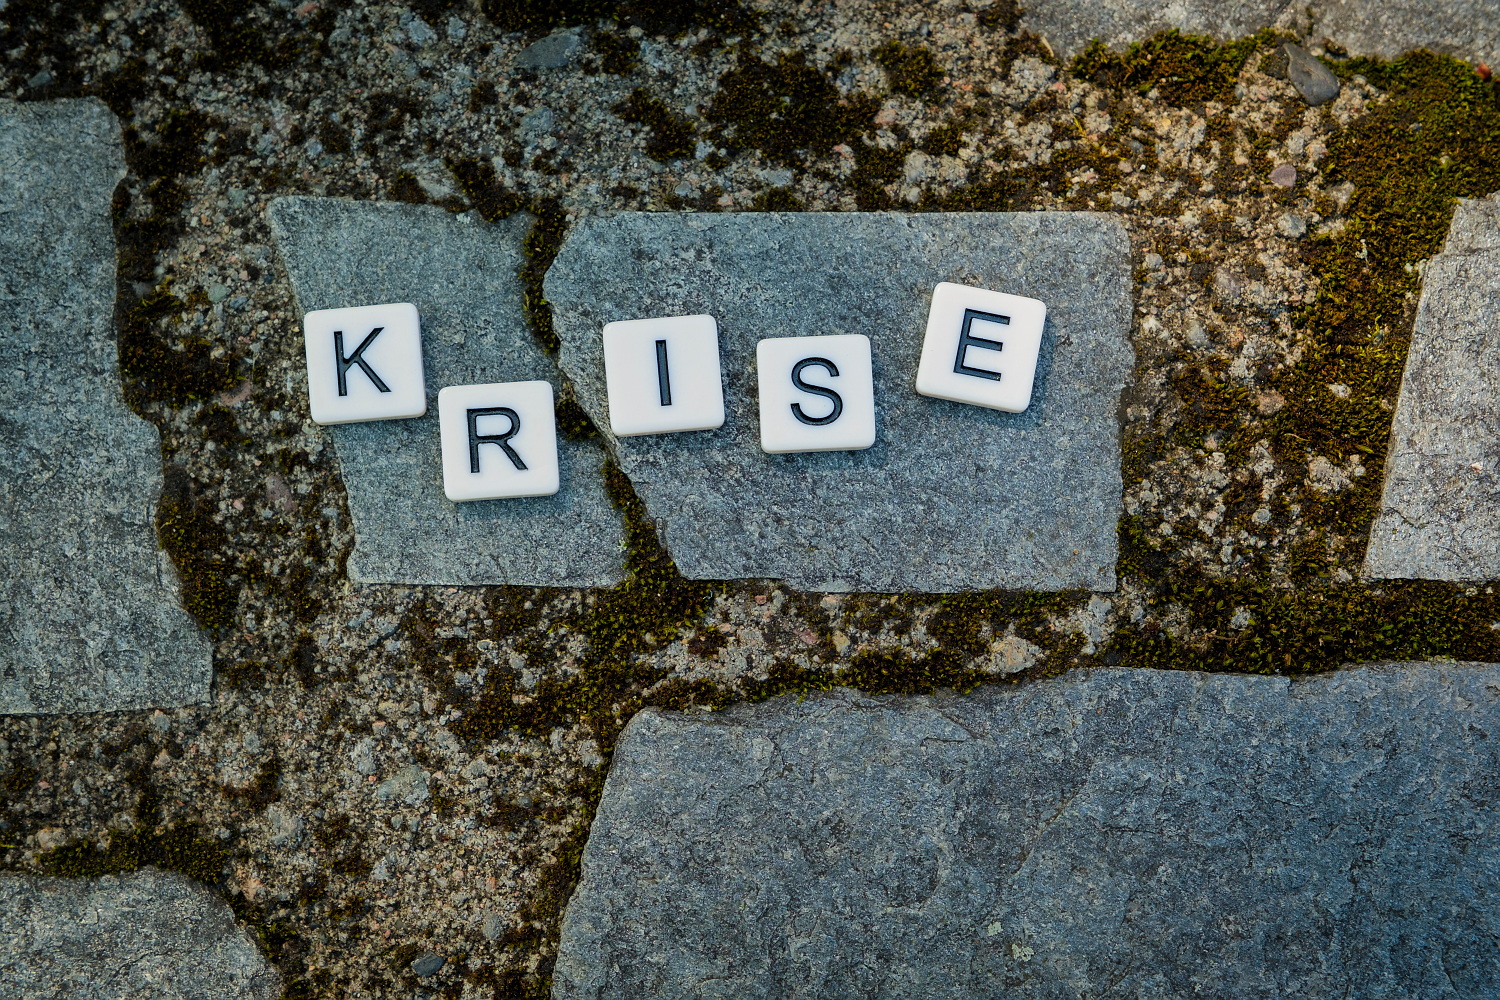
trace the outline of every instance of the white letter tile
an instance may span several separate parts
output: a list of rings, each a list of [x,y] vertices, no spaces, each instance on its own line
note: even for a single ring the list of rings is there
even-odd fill
[[[1039,300],[943,281],[934,290],[915,387],[919,394],[1010,412],[1022,412],[1029,407],[1046,316],[1046,305]]]
[[[725,409],[720,366],[717,322],[711,315],[699,315],[611,322],[602,329],[611,428],[617,437],[713,429],[725,423]]]
[[[303,317],[310,411],[313,421],[322,425],[420,417],[427,411],[419,316],[416,307],[408,302],[313,311]]]
[[[777,453],[867,449],[873,445],[876,437],[871,346],[867,336],[856,334],[759,340],[757,358],[762,450]]]
[[[448,387],[439,391],[438,404],[445,494],[452,502],[551,495],[558,492],[560,482],[553,388],[546,380]]]

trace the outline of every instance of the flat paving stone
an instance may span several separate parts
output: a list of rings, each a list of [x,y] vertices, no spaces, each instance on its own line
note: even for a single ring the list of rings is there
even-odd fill
[[[291,197],[272,201],[269,222],[302,311],[391,302],[414,302],[421,316],[428,408],[425,417],[328,427],[341,466],[356,533],[356,545],[347,569],[355,582],[448,585],[609,586],[622,579],[623,520],[605,493],[602,469],[606,453],[597,441],[578,442],[558,437],[561,487],[555,496],[453,503],[444,496],[436,394],[447,386],[544,379],[561,388],[559,372],[526,325],[519,274],[530,218],[519,214],[494,224],[427,206]]]
[[[145,869],[131,874],[90,879],[66,879],[0,875],[0,978],[6,996],[22,1000],[276,1000],[282,996],[280,975],[266,960],[247,932],[238,926],[226,902],[181,876]]]
[[[1443,251],[1427,264],[1413,335],[1393,422],[1381,510],[1371,530],[1364,572],[1367,577],[1476,581],[1500,579],[1500,326],[1500,197],[1459,202]]]
[[[1331,39],[1353,54],[1392,58],[1421,47],[1473,60],[1500,61],[1500,0],[1328,0],[1310,7],[1281,0],[1179,0],[1145,3],[1131,0],[1034,0],[1025,4],[1020,26],[1044,37],[1059,56],[1071,59],[1096,38],[1117,49],[1170,29],[1227,40],[1239,38],[1267,27],[1294,31],[1311,40]]]
[[[571,231],[545,281],[562,347],[559,360],[596,425],[609,428],[601,332],[609,321],[707,313],[718,318],[727,420],[719,430],[609,439],[681,572],[694,579],[777,578],[803,589],[826,591],[939,592],[996,588],[1113,590],[1121,496],[1118,402],[1132,369],[1129,249],[1123,226],[1110,216],[1088,213],[1005,214],[791,213],[703,214],[627,213],[585,219]],[[1032,401],[1025,413],[1008,413],[916,395],[914,383],[933,288],[944,280],[1042,299],[1050,308]],[[861,333],[873,342],[877,443],[865,451],[767,455],[760,449],[755,358],[759,339]]]
[[[1500,665],[1400,663],[1348,669],[1303,680],[1131,669],[1083,671],[1032,684],[921,698],[869,697],[846,691],[692,716],[646,709],[631,721],[617,747],[561,935],[553,998],[845,998],[1328,997],[1479,997],[1500,983],[1500,825],[1493,821],[1500,780]]]
[[[153,514],[162,489],[160,442],[157,429],[127,408],[122,394],[114,329],[116,252],[110,215],[112,193],[125,171],[118,123],[101,102],[84,100],[42,104],[0,101],[0,354],[5,358],[0,384],[0,714],[94,712],[204,702],[209,696],[212,674],[210,643],[181,606],[175,572],[158,547]]]

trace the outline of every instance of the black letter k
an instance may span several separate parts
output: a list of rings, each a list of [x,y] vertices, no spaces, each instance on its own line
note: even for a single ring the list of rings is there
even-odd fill
[[[368,334],[350,356],[344,357],[343,331],[334,331],[334,340],[336,351],[338,396],[348,396],[347,373],[351,366],[358,365],[372,382],[379,392],[385,393],[391,391],[369,364],[363,357],[364,352],[382,331],[384,327],[376,327]]]

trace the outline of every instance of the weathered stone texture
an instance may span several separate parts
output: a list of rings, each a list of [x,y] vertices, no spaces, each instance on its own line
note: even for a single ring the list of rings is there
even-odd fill
[[[269,211],[271,227],[303,311],[388,302],[413,302],[421,315],[428,412],[423,418],[331,426],[355,525],[356,546],[347,568],[355,582],[458,585],[609,586],[621,579],[623,521],[603,489],[604,451],[597,441],[559,440],[561,487],[556,496],[453,503],[443,493],[436,396],[444,386],[541,379],[561,388],[558,371],[531,333],[523,310],[520,271],[530,218],[520,215],[489,225],[472,214],[456,216],[434,207],[292,197],[274,200]]]
[[[1027,685],[926,698],[866,697],[847,691],[690,716],[649,710],[634,717],[619,744],[583,860],[582,880],[564,919],[554,998],[889,998],[1284,997],[1481,997],[1500,983],[1500,825],[1493,822],[1500,781],[1500,666],[1408,663],[1362,667],[1305,679],[1114,669],[1080,672]]]
[[[1459,202],[1444,250],[1425,266],[1423,289],[1393,424],[1381,510],[1371,531],[1364,572],[1368,577],[1480,581],[1500,578],[1500,324],[1500,197]]]
[[[91,879],[62,879],[0,875],[0,992],[17,1000],[277,1000],[281,995],[280,974],[270,965],[222,900],[178,875],[147,869],[132,874]]]
[[[1025,10],[1019,25],[1044,37],[1059,56],[1070,59],[1096,38],[1117,49],[1170,29],[1227,40],[1243,37],[1266,27],[1295,32],[1312,42],[1328,38],[1354,54],[1392,58],[1422,47],[1472,60],[1500,61],[1500,0],[1330,0],[1310,5],[1287,0],[1035,0],[1019,5]]]
[[[0,354],[5,360],[0,382],[0,713],[92,712],[201,702],[208,698],[212,672],[209,643],[181,606],[175,573],[159,549],[153,523],[162,484],[158,431],[127,408],[121,390],[113,326],[116,256],[110,216],[111,196],[125,170],[118,123],[100,102],[0,103]]]
[[[1123,228],[1113,217],[1089,213],[792,213],[704,214],[626,213],[585,219],[570,233],[545,282],[562,348],[559,361],[596,424],[609,428],[600,331],[611,320],[708,313],[719,321],[727,421],[717,430],[611,439],[611,447],[660,529],[663,542],[686,577],[699,579],[776,578],[808,590],[945,592],[976,588],[1113,589],[1121,495],[1118,399],[1132,369],[1129,248]],[[1043,299],[1050,309],[1031,407],[1017,415],[917,395],[913,386],[933,287],[946,280]],[[768,455],[760,449],[754,348],[761,338],[863,332],[873,341],[878,440],[866,451]]]

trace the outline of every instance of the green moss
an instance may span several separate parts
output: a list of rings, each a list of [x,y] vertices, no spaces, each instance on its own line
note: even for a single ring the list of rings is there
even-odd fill
[[[203,337],[183,338],[175,342],[162,335],[163,324],[172,325],[187,306],[163,284],[125,308],[119,317],[118,356],[127,401],[139,412],[155,403],[178,405],[194,400],[202,400],[230,389],[237,383],[238,361],[227,352],[215,357],[213,345]]]
[[[40,856],[41,867],[48,875],[76,878],[92,877],[129,872],[148,866],[183,874],[198,881],[213,884],[221,880],[229,858],[227,850],[218,842],[201,836],[196,827],[177,825],[158,830],[137,829],[125,832],[112,831],[102,846],[91,842],[79,842],[55,848]]]
[[[598,439],[599,431],[574,394],[571,386],[566,386],[559,397],[556,406],[556,419],[559,431],[569,440],[580,441]]]
[[[957,156],[963,147],[965,134],[963,124],[959,122],[948,122],[932,130],[919,146],[921,150],[931,155]]]
[[[732,151],[757,149],[774,162],[791,166],[801,165],[806,154],[827,155],[839,143],[853,144],[873,126],[873,117],[879,109],[879,101],[867,94],[843,97],[827,75],[808,62],[802,53],[793,53],[769,62],[750,54],[743,57],[740,65],[721,76],[718,93],[704,112],[705,120],[717,127],[712,136],[717,145]]]
[[[1026,11],[1014,0],[995,0],[991,4],[978,12],[977,20],[980,25],[988,29],[1004,31],[1009,33],[1018,31],[1021,18]]]
[[[692,27],[705,27],[728,33],[747,34],[759,27],[756,16],[736,0],[480,0],[481,11],[503,31],[543,32],[560,26],[589,24],[601,20],[612,20],[638,26],[651,33],[673,37]]]
[[[1481,81],[1466,63],[1421,51],[1389,65],[1356,60],[1338,68],[1345,74],[1360,72],[1390,87],[1388,96],[1332,139],[1323,169],[1330,185],[1348,181],[1355,186],[1342,232],[1312,241],[1307,254],[1309,269],[1319,282],[1319,292],[1299,321],[1307,333],[1302,359],[1274,382],[1288,405],[1271,420],[1271,439],[1278,455],[1291,462],[1311,451],[1338,460],[1359,452],[1368,473],[1312,515],[1321,523],[1347,534],[1365,533],[1377,509],[1393,408],[1404,366],[1420,279],[1415,266],[1438,251],[1445,237],[1456,197],[1479,197],[1500,189],[1500,112],[1495,84]],[[1346,384],[1352,392],[1342,400],[1327,390],[1328,384]]]
[[[388,197],[392,200],[415,204],[427,204],[429,199],[425,191],[413,173],[403,170],[396,173],[387,190]]]
[[[642,88],[636,88],[628,97],[614,106],[614,113],[626,122],[645,126],[652,131],[645,148],[648,155],[661,162],[692,158],[696,147],[696,129],[691,120],[674,112],[661,101]]]
[[[230,801],[259,811],[279,799],[282,769],[279,758],[273,752],[262,764],[255,777],[248,785],[242,786],[221,785],[220,791],[223,796]]]
[[[250,0],[181,0],[182,9],[195,24],[207,34],[211,45],[218,55],[218,69],[231,69],[243,62],[263,54],[263,36],[246,22],[245,16],[252,7]]]
[[[884,188],[901,178],[904,161],[911,150],[906,144],[886,149],[874,143],[860,141],[854,144],[855,166],[849,177],[849,184],[853,191],[857,209],[861,211],[877,211],[891,208],[894,202]]]
[[[1114,90],[1132,89],[1143,95],[1155,89],[1166,102],[1178,105],[1211,101],[1232,102],[1238,74],[1251,55],[1260,48],[1280,40],[1279,33],[1267,29],[1243,39],[1222,44],[1208,37],[1188,35],[1172,30],[1132,45],[1123,53],[1114,53],[1096,39],[1074,60],[1071,69],[1078,76]]]
[[[592,35],[591,44],[600,57],[600,67],[604,72],[617,75],[625,75],[634,70],[637,65],[641,44],[626,33],[618,31],[597,31]]]
[[[97,21],[104,6],[103,0],[91,0],[62,4],[46,0],[13,0],[6,6],[0,26],[0,52],[6,52],[6,60],[0,72],[0,84],[10,81],[4,88],[8,95],[45,68],[53,78],[51,83],[41,88],[25,87],[22,96],[26,99],[53,99],[78,96],[84,89],[84,72],[80,61],[70,47],[69,39],[79,27]]]
[[[231,624],[238,601],[238,590],[229,583],[219,555],[227,544],[227,535],[213,519],[208,504],[196,495],[190,477],[179,465],[167,464],[164,470],[164,490],[156,512],[156,530],[162,547],[172,559],[179,575],[184,608],[205,628],[217,628]]]
[[[544,280],[546,272],[560,249],[566,234],[566,214],[557,198],[543,198],[532,203],[531,210],[536,220],[525,242],[525,262],[520,270],[524,291],[523,305],[534,334],[547,351],[554,353],[560,348],[560,342],[554,330],[550,304],[544,295]]]
[[[921,46],[909,46],[897,40],[890,40],[876,49],[873,54],[876,61],[885,71],[890,89],[895,93],[914,98],[922,98],[937,88],[943,78],[943,72],[938,66],[930,50]]]
[[[749,210],[754,211],[779,212],[800,212],[806,210],[805,201],[790,189],[785,187],[776,187],[758,193],[752,201]]]

